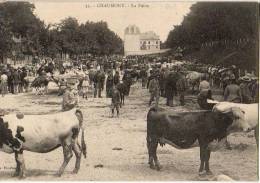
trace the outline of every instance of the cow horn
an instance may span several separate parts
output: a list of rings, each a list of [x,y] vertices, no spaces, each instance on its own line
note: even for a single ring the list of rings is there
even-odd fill
[[[225,114],[233,111],[231,110],[234,108],[231,107],[228,109],[221,112]]]

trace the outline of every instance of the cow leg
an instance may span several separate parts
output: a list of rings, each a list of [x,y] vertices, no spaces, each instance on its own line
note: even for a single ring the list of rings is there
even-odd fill
[[[200,144],[200,162],[201,160],[199,171],[199,175],[203,175],[204,174],[203,170],[204,170],[205,161],[206,157],[205,159],[206,154],[206,150],[205,146]]]
[[[26,177],[25,172],[25,164],[23,156],[23,153],[21,152],[15,152],[15,158],[17,165],[15,175],[17,172],[17,176],[19,176],[19,178],[24,178]]]
[[[213,174],[210,170],[209,165],[209,161],[211,152],[208,148],[205,153],[206,157],[205,155],[205,170],[207,175],[213,175]]]
[[[75,144],[74,142],[72,149],[76,157],[76,161],[74,171],[73,169],[73,173],[78,173],[78,171],[80,168],[81,159],[81,155],[82,153],[81,148],[77,141],[76,142]]]
[[[72,154],[72,147],[70,143],[66,142],[66,141],[65,139],[63,143],[62,141],[63,152],[64,156],[64,160],[63,163],[60,168],[57,175],[60,176],[62,175],[66,167],[73,155]]]
[[[120,92],[120,108],[122,108],[122,94]]]
[[[159,171],[161,168],[159,161],[157,157],[157,151],[156,153],[158,145],[158,140],[152,139],[151,147],[150,145],[152,155],[155,165],[156,169]]]
[[[16,167],[15,174],[14,172],[13,177],[19,176],[20,170],[20,163],[18,162],[16,152],[15,154]]]
[[[152,143],[150,138],[148,136],[147,139],[147,146],[149,158],[148,163],[149,164],[151,169],[154,169],[155,168],[153,160],[153,157],[151,149],[151,143]]]

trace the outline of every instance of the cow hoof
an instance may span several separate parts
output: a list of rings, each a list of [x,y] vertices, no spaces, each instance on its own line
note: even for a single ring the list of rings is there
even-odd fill
[[[206,176],[206,171],[200,171],[199,174],[200,177],[205,176]]]
[[[72,172],[73,174],[77,174],[78,173],[78,169],[74,169]]]
[[[162,167],[158,166],[156,168],[157,171],[160,171]]]
[[[20,174],[19,179],[25,179],[27,177],[25,175],[21,175]]]
[[[56,174],[57,177],[61,177],[62,173],[59,172],[57,173]]]
[[[209,176],[213,175],[212,171],[208,170],[210,171],[206,171],[206,175],[211,175]]]
[[[156,169],[155,168],[154,164],[150,164],[150,168],[152,169]]]
[[[14,177],[20,176],[19,175],[19,173],[15,173],[11,176]]]

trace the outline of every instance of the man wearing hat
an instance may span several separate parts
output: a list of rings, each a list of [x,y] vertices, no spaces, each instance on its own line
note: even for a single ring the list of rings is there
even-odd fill
[[[227,101],[235,103],[241,103],[242,99],[241,91],[240,87],[236,84],[236,81],[235,76],[231,76],[229,82],[229,83],[226,87],[224,91],[224,101]],[[226,148],[230,150],[232,149],[226,137]]]
[[[241,91],[240,87],[236,84],[235,76],[233,75],[234,76],[230,77],[229,83],[225,89],[224,92],[224,101],[227,101],[237,103],[241,103],[242,99]]]
[[[184,106],[185,104],[184,98],[186,89],[187,89],[187,83],[183,70],[179,69],[178,76],[179,74],[176,84],[177,93],[179,94],[180,98],[179,98],[181,106]]]
[[[199,85],[199,92],[197,100],[199,105],[201,109],[205,109],[208,110],[212,108],[212,105],[207,102],[207,99],[212,99],[212,94],[209,82],[208,83],[208,78],[205,76],[204,76],[201,78],[202,80]]]
[[[0,75],[1,87],[1,93],[3,98],[4,96],[4,95],[8,93],[7,87],[7,83],[8,77],[6,74],[6,72],[3,72],[1,76]]]
[[[74,95],[72,91],[73,90],[73,86],[72,85],[68,83],[67,86],[67,87],[64,94],[63,93],[62,109],[63,111],[67,111],[72,109],[73,108],[77,105],[77,100],[76,100]]]
[[[249,88],[249,84],[251,81],[251,79],[247,76],[245,76],[241,78],[242,84],[241,82],[240,87],[242,98],[242,103],[244,103],[248,104],[252,102],[252,95]]]
[[[154,100],[154,98],[156,98],[156,102],[155,106],[158,107],[159,97],[159,83],[158,78],[159,80],[159,74],[155,72],[154,74],[153,72],[153,76],[150,82],[149,83],[149,89],[150,95],[149,106],[151,105]]]

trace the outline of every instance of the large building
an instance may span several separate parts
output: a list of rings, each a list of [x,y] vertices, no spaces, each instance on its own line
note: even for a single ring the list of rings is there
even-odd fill
[[[160,40],[159,36],[154,33],[153,31],[149,31],[144,33],[141,33],[139,28],[135,25],[130,25],[125,29],[124,40],[124,52],[126,56],[129,55],[144,55],[148,54],[159,53],[160,51]]]

